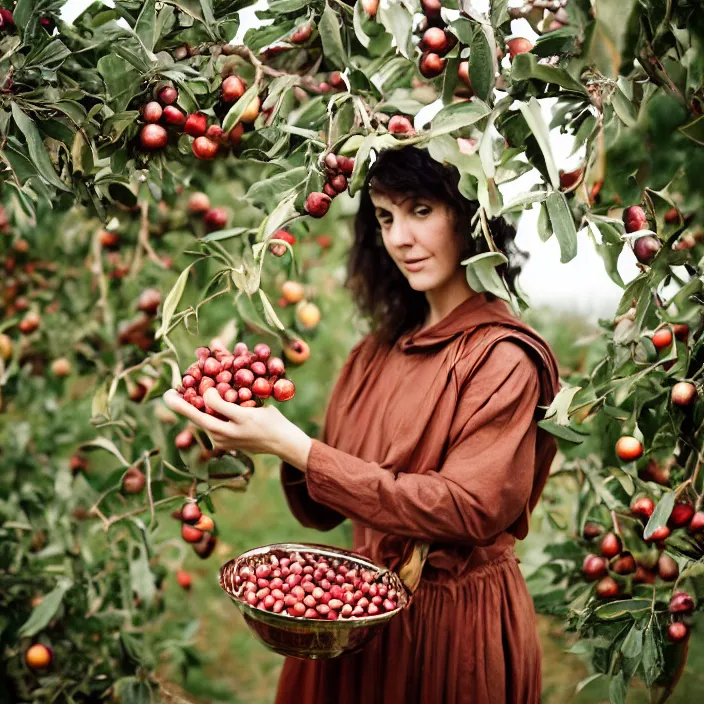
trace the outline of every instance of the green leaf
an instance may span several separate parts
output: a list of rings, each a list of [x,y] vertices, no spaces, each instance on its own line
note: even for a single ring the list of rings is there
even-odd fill
[[[279,329],[279,330],[284,331],[285,327],[278,317],[269,299],[261,288],[258,291],[263,307],[265,317],[268,324]]]
[[[675,492],[670,491],[663,494],[656,505],[655,509],[649,519],[644,531],[643,535],[646,540],[650,538],[657,528],[665,526],[670,516],[675,503]]]
[[[146,546],[143,544],[139,544],[139,556],[130,560],[130,575],[132,588],[139,596],[145,604],[151,604],[156,592],[154,577],[149,565],[149,561]],[[139,526],[142,521],[136,521]]]
[[[343,44],[340,28],[340,19],[337,14],[326,1],[325,7],[319,22],[319,32],[323,48],[326,64],[330,64],[334,67],[343,70],[349,65],[349,60]]]
[[[594,613],[596,617],[602,620],[616,620],[632,614],[650,610],[652,604],[650,599],[627,599],[613,602],[601,605],[595,609]]]
[[[537,224],[539,237],[542,242],[547,242],[554,233],[550,220],[550,216],[548,211],[546,202],[544,200],[540,205],[538,220]]]
[[[392,148],[403,143],[387,133],[379,135],[375,134],[371,134],[365,137],[358,148],[355,157],[355,163],[353,173],[349,183],[350,194],[354,195],[364,184],[368,167],[369,154],[372,149],[379,151],[386,148]]]
[[[105,84],[108,101],[112,109],[116,114],[125,111],[128,105],[139,91],[141,76],[130,63],[123,58],[114,54],[107,54],[99,59],[97,63],[97,70],[101,75]]]
[[[23,624],[18,633],[19,637],[32,637],[41,631],[46,627],[57,612],[67,591],[73,586],[73,582],[67,578],[63,578],[58,581],[57,586],[48,594],[44,596],[38,606],[34,608],[28,620]]]
[[[479,121],[491,113],[490,107],[485,102],[474,101],[463,102],[452,104],[442,108],[434,117],[431,123],[431,127],[428,133],[428,138],[432,138],[458,130],[472,125]]]
[[[501,277],[497,271],[496,267],[508,261],[506,256],[498,252],[485,252],[460,262],[467,267],[466,273],[468,282],[471,288],[477,292],[486,291],[491,293],[504,300],[510,301],[510,295]]]
[[[611,678],[609,689],[609,700],[610,704],[625,704],[626,700],[627,684],[624,671],[622,670]]]
[[[377,21],[381,23],[389,34],[393,36],[398,50],[406,59],[410,59],[414,54],[413,46],[411,41],[412,33],[412,15],[404,5],[400,2],[391,2],[389,3],[381,3],[377,12]]]
[[[516,55],[511,66],[511,78],[518,81],[522,80],[535,79],[546,83],[559,85],[568,91],[581,94],[587,99],[588,93],[585,86],[571,76],[566,70],[539,63],[537,55],[530,53]]]
[[[626,97],[619,87],[615,87],[610,99],[611,104],[620,120],[628,127],[634,127],[637,122],[637,116],[635,107]]]
[[[236,227],[212,232],[199,239],[202,242],[211,242],[225,240],[234,237],[238,237],[246,233],[251,231],[251,228],[243,227]]]
[[[703,115],[683,126],[679,128],[679,131],[691,140],[700,145],[704,146],[704,115]]]
[[[488,39],[481,25],[479,25],[474,33],[470,47],[469,66],[469,75],[473,91],[478,97],[486,101],[490,100],[493,93],[494,81],[494,59]]]
[[[118,460],[123,467],[129,466],[130,462],[125,458],[115,444],[109,439],[103,437],[99,437],[95,439],[84,443],[80,447],[97,447],[105,450],[109,452],[118,459]]]
[[[364,31],[363,24],[367,18],[361,2],[354,2],[353,19],[353,26],[357,39],[366,50],[370,45],[371,39]]]
[[[13,118],[18,127],[25,137],[30,158],[40,175],[51,185],[63,191],[67,191],[71,190],[58,177],[47,152],[40,134],[33,120],[26,115],[17,105],[14,101],[11,106]]]
[[[156,25],[156,17],[155,0],[144,0],[142,8],[134,28],[135,33],[148,51],[152,52],[158,38],[155,31]]]
[[[509,19],[507,10],[508,0],[491,0],[490,7],[490,15],[491,23],[495,31]]]
[[[596,223],[590,220],[588,223],[588,232],[598,253],[604,262],[605,269],[612,281],[622,288],[626,287],[617,267],[619,257],[622,251],[624,244],[619,232],[613,225],[605,222]],[[601,244],[599,244],[593,234],[593,228],[597,228],[601,236]]]
[[[535,98],[531,98],[528,102],[520,102],[519,108],[523,116],[538,144],[543,155],[551,184],[556,190],[559,189],[559,175],[552,155],[549,138],[549,130],[542,116],[540,105]]]
[[[643,630],[641,630],[639,623],[634,623],[631,629],[621,645],[621,652],[625,657],[633,659],[638,658],[641,656],[643,648]]]
[[[662,654],[659,639],[654,632],[653,626],[651,622],[644,631],[642,661],[644,677],[644,681],[647,687],[651,687],[660,676],[662,669]]]
[[[576,444],[581,444],[588,437],[588,433],[581,433],[578,429],[567,426],[561,425],[552,420],[545,419],[537,422],[537,425],[541,428],[561,439]]]
[[[561,388],[546,411],[545,419],[552,419],[560,425],[566,426],[570,423],[569,413],[569,409],[574,397],[583,387],[577,386],[571,386],[567,385]]]
[[[162,321],[160,326],[154,337],[158,339],[165,335],[185,289],[189,273],[194,263],[185,268],[181,273],[165,300],[162,309]]]
[[[577,234],[573,218],[565,196],[561,191],[554,191],[546,198],[546,205],[549,216],[552,229],[556,236],[560,246],[561,254],[560,262],[564,263],[568,262],[576,256],[577,252]]]
[[[274,205],[280,201],[282,194],[287,192],[303,183],[306,179],[307,171],[306,167],[298,167],[286,170],[262,181],[255,182],[246,193],[245,197],[254,203],[261,203]]]
[[[259,83],[255,81],[250,87],[235,103],[229,110],[222,124],[222,128],[224,132],[229,132],[237,123],[249,105],[258,95],[260,88]]]

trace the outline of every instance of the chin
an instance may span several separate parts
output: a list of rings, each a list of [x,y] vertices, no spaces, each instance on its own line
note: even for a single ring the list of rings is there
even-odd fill
[[[407,275],[407,281],[412,289],[419,292],[427,292],[436,288],[441,284],[436,279],[436,277],[430,276],[424,272],[420,272],[418,273]]]

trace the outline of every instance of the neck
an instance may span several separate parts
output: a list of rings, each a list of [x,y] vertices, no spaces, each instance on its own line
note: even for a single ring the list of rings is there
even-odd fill
[[[461,268],[456,276],[451,279],[440,288],[435,289],[426,292],[426,298],[430,309],[425,322],[424,327],[429,327],[439,322],[458,306],[472,296],[476,295],[476,292],[471,289],[466,279],[465,269]]]

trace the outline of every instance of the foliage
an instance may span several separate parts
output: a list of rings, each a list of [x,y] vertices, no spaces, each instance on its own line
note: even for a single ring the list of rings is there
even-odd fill
[[[276,347],[309,333],[295,308],[275,306],[282,280],[302,277],[308,298],[334,299],[340,273],[321,266],[330,250],[318,223],[305,215],[307,197],[330,184],[325,165],[329,153],[355,158],[348,194],[361,187],[371,157],[380,149],[416,144],[461,170],[461,192],[481,205],[473,230],[492,253],[467,260],[467,280],[525,310],[527,301],[509,295],[486,221],[500,214],[513,219],[526,207],[538,207],[541,239],[557,238],[563,263],[576,257],[580,235],[593,241],[610,277],[625,290],[614,320],[601,320],[600,357],[571,375],[541,425],[558,436],[565,459],[558,472],[573,475],[578,489],[577,536],[589,520],[610,528],[643,569],[653,568],[663,550],[678,561],[679,581],[634,584],[635,575],[614,573],[619,595],[612,602],[597,598],[580,571],[583,556],[597,550],[582,537],[550,547],[551,562],[531,579],[537,606],[567,615],[571,626],[591,641],[594,670],[611,675],[611,701],[624,701],[627,684],[637,674],[664,700],[678,681],[689,643],[665,641],[671,592],[684,589],[702,602],[702,534],[671,522],[676,500],[701,510],[704,476],[700,471],[704,430],[701,207],[704,158],[702,18],[694,1],[606,3],[536,1],[518,9],[496,0],[484,16],[468,2],[444,2],[441,20],[452,44],[438,77],[428,78],[419,41],[423,19],[418,0],[382,2],[373,18],[357,2],[277,0],[258,16],[275,21],[246,33],[243,47],[227,44],[239,27],[238,11],[251,2],[231,0],[116,1],[113,9],[94,2],[70,27],[61,21],[56,0],[8,0],[0,32],[0,156],[2,180],[0,223],[5,270],[0,367],[2,401],[3,565],[9,579],[3,596],[2,661],[13,696],[25,700],[49,697],[82,700],[110,690],[126,702],[151,696],[157,654],[168,653],[186,667],[197,660],[188,643],[191,625],[177,638],[154,629],[169,544],[158,532],[165,512],[188,496],[213,511],[209,495],[224,484],[242,491],[252,470],[246,457],[213,457],[204,436],[193,449],[178,453],[173,444],[178,429],[154,400],[173,383],[199,337],[267,339]],[[148,101],[162,101],[164,87],[177,88],[180,115],[202,113],[215,129],[208,137],[219,154],[207,160],[180,123],[157,127],[165,146],[148,141],[142,109]],[[659,250],[625,283],[616,265],[623,250],[647,236],[656,237]],[[230,226],[214,228],[189,212],[185,198],[194,190],[207,191],[212,204],[227,207]],[[565,173],[551,151],[549,131],[558,128],[571,135],[582,166]],[[31,641],[50,643],[57,653],[52,671],[31,674],[21,659]],[[324,393],[298,401],[296,422],[314,434]],[[523,16],[540,35],[534,46],[517,51],[510,19]],[[158,315],[135,315],[135,299],[148,286],[164,292]],[[136,466],[146,475],[146,499],[120,493],[124,474]],[[644,453],[634,461],[619,461],[613,445],[624,434],[639,439]],[[658,505],[647,525],[630,515],[631,498],[644,493]],[[687,408],[672,405],[672,386],[683,379],[695,384],[697,395]],[[507,203],[504,187],[529,171],[540,183]],[[647,221],[625,231],[620,209],[642,204]],[[222,81],[235,74],[247,83],[243,95],[227,103]],[[391,134],[386,127],[396,113],[414,118],[412,134]],[[675,324],[688,327],[660,351],[652,335]],[[70,376],[44,373],[48,363],[69,355]],[[348,217],[355,203],[342,195],[328,217]],[[281,255],[274,248],[284,227],[298,240]],[[98,622],[105,628],[99,657],[89,642]],[[662,542],[648,539],[670,520],[672,533]],[[658,464],[669,467],[667,483],[651,481]],[[543,118],[546,101],[554,102],[551,124]],[[27,604],[37,589],[43,596],[30,613]],[[468,59],[468,85],[457,72]],[[338,235],[332,248],[345,248],[345,235]]]

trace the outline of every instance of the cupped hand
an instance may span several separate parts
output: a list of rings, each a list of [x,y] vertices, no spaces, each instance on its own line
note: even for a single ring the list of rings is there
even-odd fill
[[[211,388],[206,391],[203,398],[207,405],[228,419],[222,420],[198,410],[186,401],[173,389],[166,392],[163,397],[168,408],[177,413],[186,417],[194,424],[206,431],[213,441],[214,449],[227,451],[238,450],[255,454],[260,453],[272,453],[304,471],[311,442],[306,434],[282,415],[278,409],[273,406],[266,406],[258,408],[243,408],[238,405],[224,401],[215,389]]]

